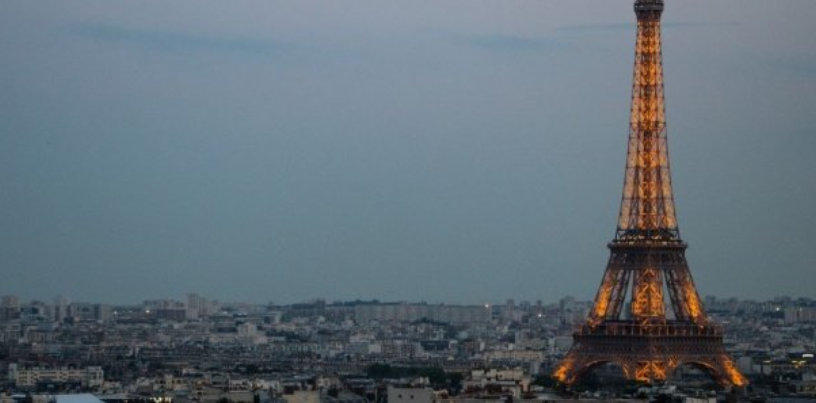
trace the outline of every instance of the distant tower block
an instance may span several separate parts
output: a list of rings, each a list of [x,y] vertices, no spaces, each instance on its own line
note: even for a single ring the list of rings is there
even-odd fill
[[[637,19],[637,33],[630,127],[623,193],[616,235],[609,245],[611,255],[591,312],[586,321],[574,334],[574,345],[552,375],[557,381],[570,385],[597,366],[613,362],[621,367],[627,379],[648,382],[663,381],[680,365],[691,365],[705,370],[722,386],[745,386],[747,382],[723,346],[722,326],[709,322],[691,276],[685,257],[686,243],[681,240],[677,223],[670,175],[665,116],[660,19],[664,7],[663,0],[636,0],[634,6]],[[628,316],[622,313],[628,292],[630,302]]]

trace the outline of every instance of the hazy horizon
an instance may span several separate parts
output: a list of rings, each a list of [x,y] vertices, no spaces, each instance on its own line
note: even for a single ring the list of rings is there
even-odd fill
[[[0,293],[48,301],[61,294],[77,301],[111,302],[180,297],[191,291],[221,301],[293,303],[324,297],[327,301],[365,299],[469,303],[593,298],[605,269],[621,196],[628,125],[635,33],[632,0],[410,1],[175,1],[110,2],[101,0],[43,1],[8,0],[0,3],[0,254]],[[816,129],[816,2],[809,0],[666,1],[663,36],[668,132],[677,214],[690,268],[700,294],[766,300],[778,296],[815,297],[809,280],[815,271]]]
[[[244,304],[261,306],[265,305],[284,306],[307,303],[314,303],[321,300],[328,305],[339,304],[368,303],[391,304],[413,304],[475,306],[487,305],[494,306],[504,306],[510,299],[517,306],[524,302],[535,305],[540,299],[543,306],[558,304],[563,299],[571,298],[578,302],[593,302],[594,294],[585,298],[568,295],[532,300],[509,297],[502,299],[474,301],[432,301],[420,299],[415,300],[397,299],[361,298],[339,299],[329,299],[318,297],[290,301],[262,300],[221,300],[212,296],[189,292],[210,301],[215,301],[223,306],[240,305]],[[123,301],[94,301],[60,294],[49,298],[20,299],[19,303],[24,304],[34,302],[49,304],[54,304],[58,299],[72,303],[86,303],[125,307],[132,306],[139,306],[147,302],[158,301],[176,301],[186,303],[187,299],[187,294],[159,296],[135,300]],[[704,301],[709,297],[715,297],[719,302],[735,298],[740,301],[745,301],[761,303],[774,301],[778,298],[790,297],[793,301],[803,298],[812,300],[812,297],[794,296],[778,296],[766,299],[739,298],[735,296],[701,295]]]

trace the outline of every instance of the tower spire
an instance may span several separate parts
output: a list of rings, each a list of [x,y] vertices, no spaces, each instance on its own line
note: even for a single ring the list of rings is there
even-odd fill
[[[629,135],[623,194],[615,239],[609,244],[611,255],[587,322],[573,334],[574,344],[553,375],[556,380],[570,384],[595,366],[609,362],[618,363],[627,378],[647,382],[665,380],[676,367],[686,364],[696,365],[707,370],[722,385],[743,386],[747,381],[736,369],[722,342],[722,328],[707,319],[685,258],[686,245],[680,238],[675,212],[669,165],[663,80],[661,32],[660,20],[664,7],[663,0],[636,0],[634,6],[637,22],[637,32]],[[622,312],[627,294],[631,296],[629,314]]]
[[[664,5],[662,0],[636,0],[634,7],[637,18],[637,31],[628,147],[624,187],[616,237],[618,241],[655,240],[660,241],[679,240],[672,190],[667,145],[660,20]]]

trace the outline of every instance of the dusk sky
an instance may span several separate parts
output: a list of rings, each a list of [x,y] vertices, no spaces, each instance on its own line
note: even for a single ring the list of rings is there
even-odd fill
[[[0,293],[49,300],[60,294],[77,301],[130,303],[152,298],[180,298],[190,291],[223,301],[291,303],[320,298],[332,300],[368,299],[466,303],[594,297],[608,258],[623,184],[635,35],[632,0],[275,0],[219,1],[3,0],[0,11]],[[816,0],[666,0],[663,35],[668,131],[677,212],[691,270],[701,295],[763,299],[779,296],[816,296]]]

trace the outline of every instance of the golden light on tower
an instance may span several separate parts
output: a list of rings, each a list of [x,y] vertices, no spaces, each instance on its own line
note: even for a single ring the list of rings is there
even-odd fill
[[[622,198],[615,239],[609,245],[611,253],[607,267],[586,323],[575,332],[572,348],[553,373],[553,378],[565,384],[572,384],[595,366],[610,362],[618,364],[627,378],[645,382],[665,381],[677,367],[688,364],[704,368],[723,386],[744,386],[747,382],[723,347],[722,328],[708,321],[685,258],[686,244],[681,240],[676,219],[669,163],[663,82],[661,26],[660,19],[663,9],[663,0],[635,0],[635,10],[638,20],[628,145]],[[623,312],[624,300],[631,287],[631,296],[629,317]]]

